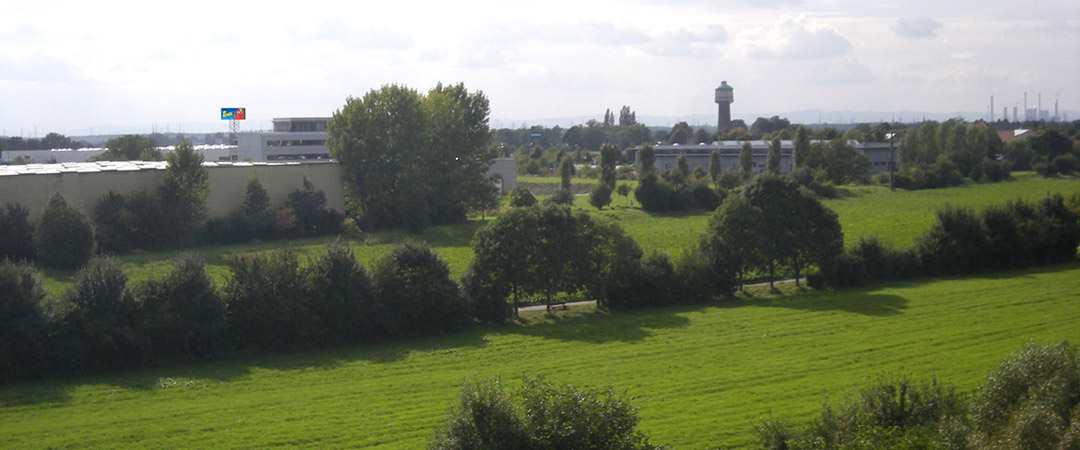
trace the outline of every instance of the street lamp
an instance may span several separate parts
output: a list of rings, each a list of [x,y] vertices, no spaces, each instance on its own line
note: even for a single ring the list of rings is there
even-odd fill
[[[894,182],[895,161],[894,144],[894,138],[896,135],[895,131],[891,133],[887,133],[885,137],[889,139],[890,147],[889,174],[889,181],[890,191],[895,191]]]

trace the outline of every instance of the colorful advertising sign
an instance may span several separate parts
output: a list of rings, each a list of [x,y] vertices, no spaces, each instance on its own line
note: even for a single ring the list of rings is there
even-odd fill
[[[245,120],[246,116],[246,108],[221,108],[221,120]]]

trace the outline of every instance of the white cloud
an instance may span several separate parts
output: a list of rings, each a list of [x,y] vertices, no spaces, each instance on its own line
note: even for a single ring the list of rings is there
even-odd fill
[[[823,61],[815,63],[810,81],[818,84],[851,85],[868,83],[873,81],[874,77],[869,66],[859,62],[853,58],[846,58],[836,61]]]
[[[916,17],[912,18],[898,18],[894,29],[897,34],[902,37],[919,39],[920,38],[929,38],[934,36],[938,30],[942,29],[942,23],[929,17]]]
[[[65,60],[42,54],[35,54],[20,59],[0,60],[0,80],[27,82],[47,82],[80,81],[85,79],[82,73],[76,66]]]
[[[719,53],[719,46],[727,41],[728,36],[725,26],[716,24],[698,28],[685,28],[670,32],[664,33],[652,39],[644,46],[645,50],[654,55],[672,57],[705,57],[714,55]]]
[[[321,21],[314,30],[310,30],[305,36],[316,41],[335,42],[356,50],[401,50],[410,48],[414,46],[414,40],[411,35],[374,27],[368,27],[356,29],[335,17]]]
[[[740,35],[740,46],[746,49],[748,55],[753,57],[798,60],[826,59],[842,56],[852,47],[849,41],[832,26],[809,21],[806,16],[789,16],[781,18],[769,28],[759,28],[748,30]]]

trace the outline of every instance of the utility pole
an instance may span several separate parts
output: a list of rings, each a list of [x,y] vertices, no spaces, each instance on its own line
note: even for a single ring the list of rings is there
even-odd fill
[[[889,139],[890,145],[889,175],[889,183],[890,191],[895,191],[894,181],[895,163],[894,140],[896,133],[892,132],[887,135]]]

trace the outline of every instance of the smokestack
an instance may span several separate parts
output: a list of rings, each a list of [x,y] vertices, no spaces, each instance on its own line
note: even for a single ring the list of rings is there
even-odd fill
[[[994,120],[994,98],[992,94],[990,97],[990,122],[992,123]]]
[[[1038,99],[1036,113],[1036,120],[1042,120],[1041,96],[1041,93],[1038,93],[1037,98]]]
[[[1002,116],[1003,120],[1007,122],[1008,120],[1008,107],[1006,106],[1007,107],[1003,107],[1003,112]]]
[[[1014,106],[1013,111],[1013,120],[1014,122],[1018,122],[1018,117],[1017,108],[1018,107]]]
[[[1058,101],[1058,99],[1055,99],[1054,114],[1054,120],[1057,121],[1059,116]]]
[[[1025,117],[1025,121],[1026,121],[1030,120],[1028,112],[1027,94],[1025,91],[1024,96],[1024,103]]]

